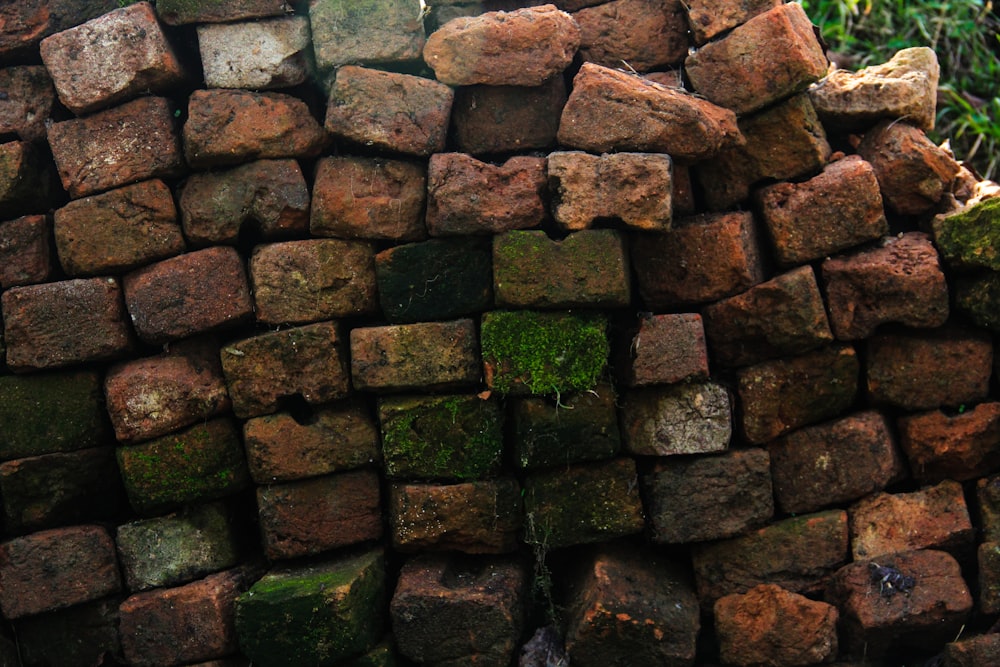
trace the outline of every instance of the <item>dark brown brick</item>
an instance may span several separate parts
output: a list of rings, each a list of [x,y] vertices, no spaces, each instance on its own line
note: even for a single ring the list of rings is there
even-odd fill
[[[682,62],[687,55],[690,44],[688,22],[681,0],[613,0],[607,3],[577,11],[572,15],[581,29],[579,56],[585,61],[592,62],[608,67],[621,67],[623,62],[635,71],[642,72],[659,69]]]
[[[23,285],[45,282],[53,275],[53,256],[50,239],[52,223],[50,217],[43,215],[31,215],[0,223],[0,289]]]
[[[698,454],[726,451],[732,435],[731,400],[728,390],[723,385],[710,382],[685,382],[667,386],[651,386],[629,392],[624,395],[621,407],[621,422],[626,448],[632,454],[643,456],[667,456],[681,454]]]
[[[0,101],[0,135],[14,134],[22,141],[43,141],[47,136],[46,122],[52,120],[53,108],[56,97],[52,81],[45,67],[40,65],[12,66],[0,70],[0,90],[7,92],[7,98]],[[5,23],[1,17],[0,22],[8,29],[11,24]],[[0,53],[3,49],[0,36]]]
[[[0,35],[0,58],[15,57],[23,57],[34,51],[37,58],[37,45],[46,36],[68,29],[113,10],[118,7],[116,0],[29,0],[25,2],[0,6],[0,23],[4,28]]]
[[[49,210],[53,195],[54,178],[52,177],[51,164],[43,155],[40,148],[27,142],[11,141],[0,145],[0,204],[4,210],[3,218],[10,218],[23,214]]]
[[[15,623],[15,630],[18,640],[16,655],[20,655],[20,661],[9,662],[13,665],[93,665],[97,661],[104,658],[124,660],[118,630],[119,620],[118,609],[121,597],[113,596],[93,602],[77,605],[64,609],[23,618]]]
[[[1000,635],[992,634],[967,637],[947,644],[942,653],[946,665],[950,667],[976,667],[980,665],[994,664],[1000,661]]]
[[[908,459],[913,476],[922,481],[939,481],[943,479],[966,481],[982,476],[996,469],[1000,463],[1000,451],[996,448],[1000,438],[1000,403],[987,402],[956,415],[951,415],[939,410],[900,417],[897,422],[900,438],[900,444]]]
[[[987,541],[980,544],[977,549],[978,579],[979,588],[978,605],[979,611],[984,614],[996,614],[1000,609],[1000,543]]]
[[[728,30],[744,23],[755,15],[762,13],[782,4],[781,0],[688,0],[686,6],[689,22],[696,44],[702,44]]]
[[[1000,475],[996,474],[976,480],[976,505],[979,517],[978,528],[982,531],[983,542],[1000,542]]]
[[[476,155],[547,149],[555,145],[560,114],[567,98],[565,80],[560,76],[555,76],[539,86],[530,87],[479,85],[456,88],[451,118],[456,146],[460,151]]]
[[[288,10],[287,0],[229,0],[222,2],[192,3],[188,0],[157,0],[156,6],[158,14],[164,22],[172,25],[225,22],[285,15]]]
[[[626,337],[619,339],[617,347],[617,374],[624,384],[629,387],[707,380],[709,375],[708,354],[702,317],[697,314],[641,315]]]

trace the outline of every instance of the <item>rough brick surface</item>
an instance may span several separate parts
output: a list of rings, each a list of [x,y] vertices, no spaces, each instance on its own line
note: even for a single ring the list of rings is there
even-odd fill
[[[285,15],[289,10],[289,3],[285,0],[228,0],[224,2],[213,2],[193,3],[188,0],[157,0],[157,12],[164,22],[173,25],[178,25],[203,22],[208,23],[228,22],[252,18],[261,18]]]
[[[1000,463],[1000,452],[996,447],[1000,440],[1000,403],[988,402],[976,406],[967,412],[951,416],[940,410],[900,417],[897,423],[900,435],[900,445],[908,458],[913,476],[920,480],[935,481],[947,478],[959,481],[967,481],[984,475],[997,468]]]
[[[303,83],[310,75],[310,37],[309,20],[304,15],[237,23],[199,25],[197,32],[205,83],[210,88],[225,88],[264,89],[288,87]]]
[[[687,55],[690,44],[687,18],[680,0],[615,0],[607,3],[575,12],[572,16],[580,28],[580,55],[583,60],[609,67],[621,67],[623,61],[636,72],[644,72],[680,63]]]
[[[640,315],[637,323],[628,332],[627,336],[618,341],[616,360],[616,372],[625,385],[631,387],[682,382],[707,380],[709,375],[708,356],[703,319],[697,314]]]
[[[984,542],[1000,542],[1000,476],[995,474],[991,476],[979,479],[976,483],[976,498],[982,533]]]
[[[781,0],[745,0],[741,1],[725,0],[688,0],[686,7],[689,22],[696,44],[702,44],[714,37],[745,22],[758,14],[762,13],[782,4]]]
[[[0,23],[5,27],[0,35],[0,57],[24,57],[28,51],[33,50],[44,37],[65,30],[111,11],[118,7],[116,0],[33,0],[29,2],[5,5],[0,10]]]
[[[978,607],[983,614],[996,614],[1000,609],[1000,568],[1000,543],[987,541],[980,544],[977,549],[977,562],[979,569],[978,582],[979,586]]]
[[[948,266],[961,271],[988,269],[993,272],[1000,270],[1000,240],[997,236],[997,221],[1000,208],[1000,198],[989,198],[967,208],[960,209],[952,214],[935,218],[933,225],[935,242]]]
[[[947,644],[942,653],[946,665],[957,667],[974,667],[980,665],[997,663],[1000,659],[1000,636],[993,634],[970,637]]]
[[[89,603],[85,603],[61,610],[24,618],[15,623],[18,640],[18,651],[13,651],[10,664],[39,665],[91,664],[102,655],[123,659],[118,629],[120,596],[113,596]],[[7,658],[0,648],[0,654]]]
[[[54,189],[50,165],[45,160],[39,148],[27,142],[11,141],[0,145],[0,203],[7,212],[3,217],[11,217],[22,214],[46,210]]]
[[[1000,332],[1000,273],[992,272],[985,272],[980,274],[952,276],[951,283],[954,287],[955,301],[956,310],[968,315],[974,324],[994,332]]]
[[[0,289],[48,281],[52,274],[54,255],[52,251],[50,239],[52,223],[49,217],[42,215],[31,215],[0,223]]]
[[[463,86],[456,89],[451,118],[454,139],[459,150],[475,155],[501,153],[549,148],[555,144],[560,115],[567,98],[566,84],[562,76],[555,76],[539,86],[493,86],[487,85]]]
[[[731,409],[729,392],[723,385],[708,382],[688,382],[669,386],[646,388],[629,392],[624,397],[621,409],[621,420],[626,449],[634,455],[665,456],[680,454],[698,454],[724,451],[728,447],[732,433]]]
[[[7,93],[7,98],[0,101],[0,135],[15,134],[21,141],[35,141],[45,139],[47,133],[46,122],[52,119],[53,105],[55,101],[55,92],[51,78],[47,70],[41,65],[25,65],[0,69],[0,88]],[[0,42],[0,52],[4,48]]]

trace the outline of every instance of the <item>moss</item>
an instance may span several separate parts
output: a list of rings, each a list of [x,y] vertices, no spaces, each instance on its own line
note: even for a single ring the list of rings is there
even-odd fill
[[[946,261],[957,268],[983,268],[1000,271],[1000,199],[988,199],[964,211],[936,220],[933,226],[934,230],[935,240]]]

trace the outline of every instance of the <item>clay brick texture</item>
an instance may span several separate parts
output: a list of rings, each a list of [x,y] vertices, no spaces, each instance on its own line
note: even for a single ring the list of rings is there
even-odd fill
[[[85,666],[588,667],[1000,664],[994,626],[1000,604],[1000,282],[1000,192],[930,140],[941,68],[932,49],[909,49],[857,73],[831,69],[802,3],[773,0],[139,0],[0,0],[0,666]]]

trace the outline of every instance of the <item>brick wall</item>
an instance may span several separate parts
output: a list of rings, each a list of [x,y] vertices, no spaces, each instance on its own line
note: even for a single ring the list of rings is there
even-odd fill
[[[773,0],[561,0],[541,7],[516,0],[240,0],[231,2],[35,0],[0,5],[0,666],[346,665],[631,666],[866,664],[1000,664],[1000,440],[1000,398],[994,378],[993,337],[1000,329],[1000,213],[996,191],[924,136],[933,125],[938,69],[933,51],[915,48],[860,73],[832,71],[801,5]]]

